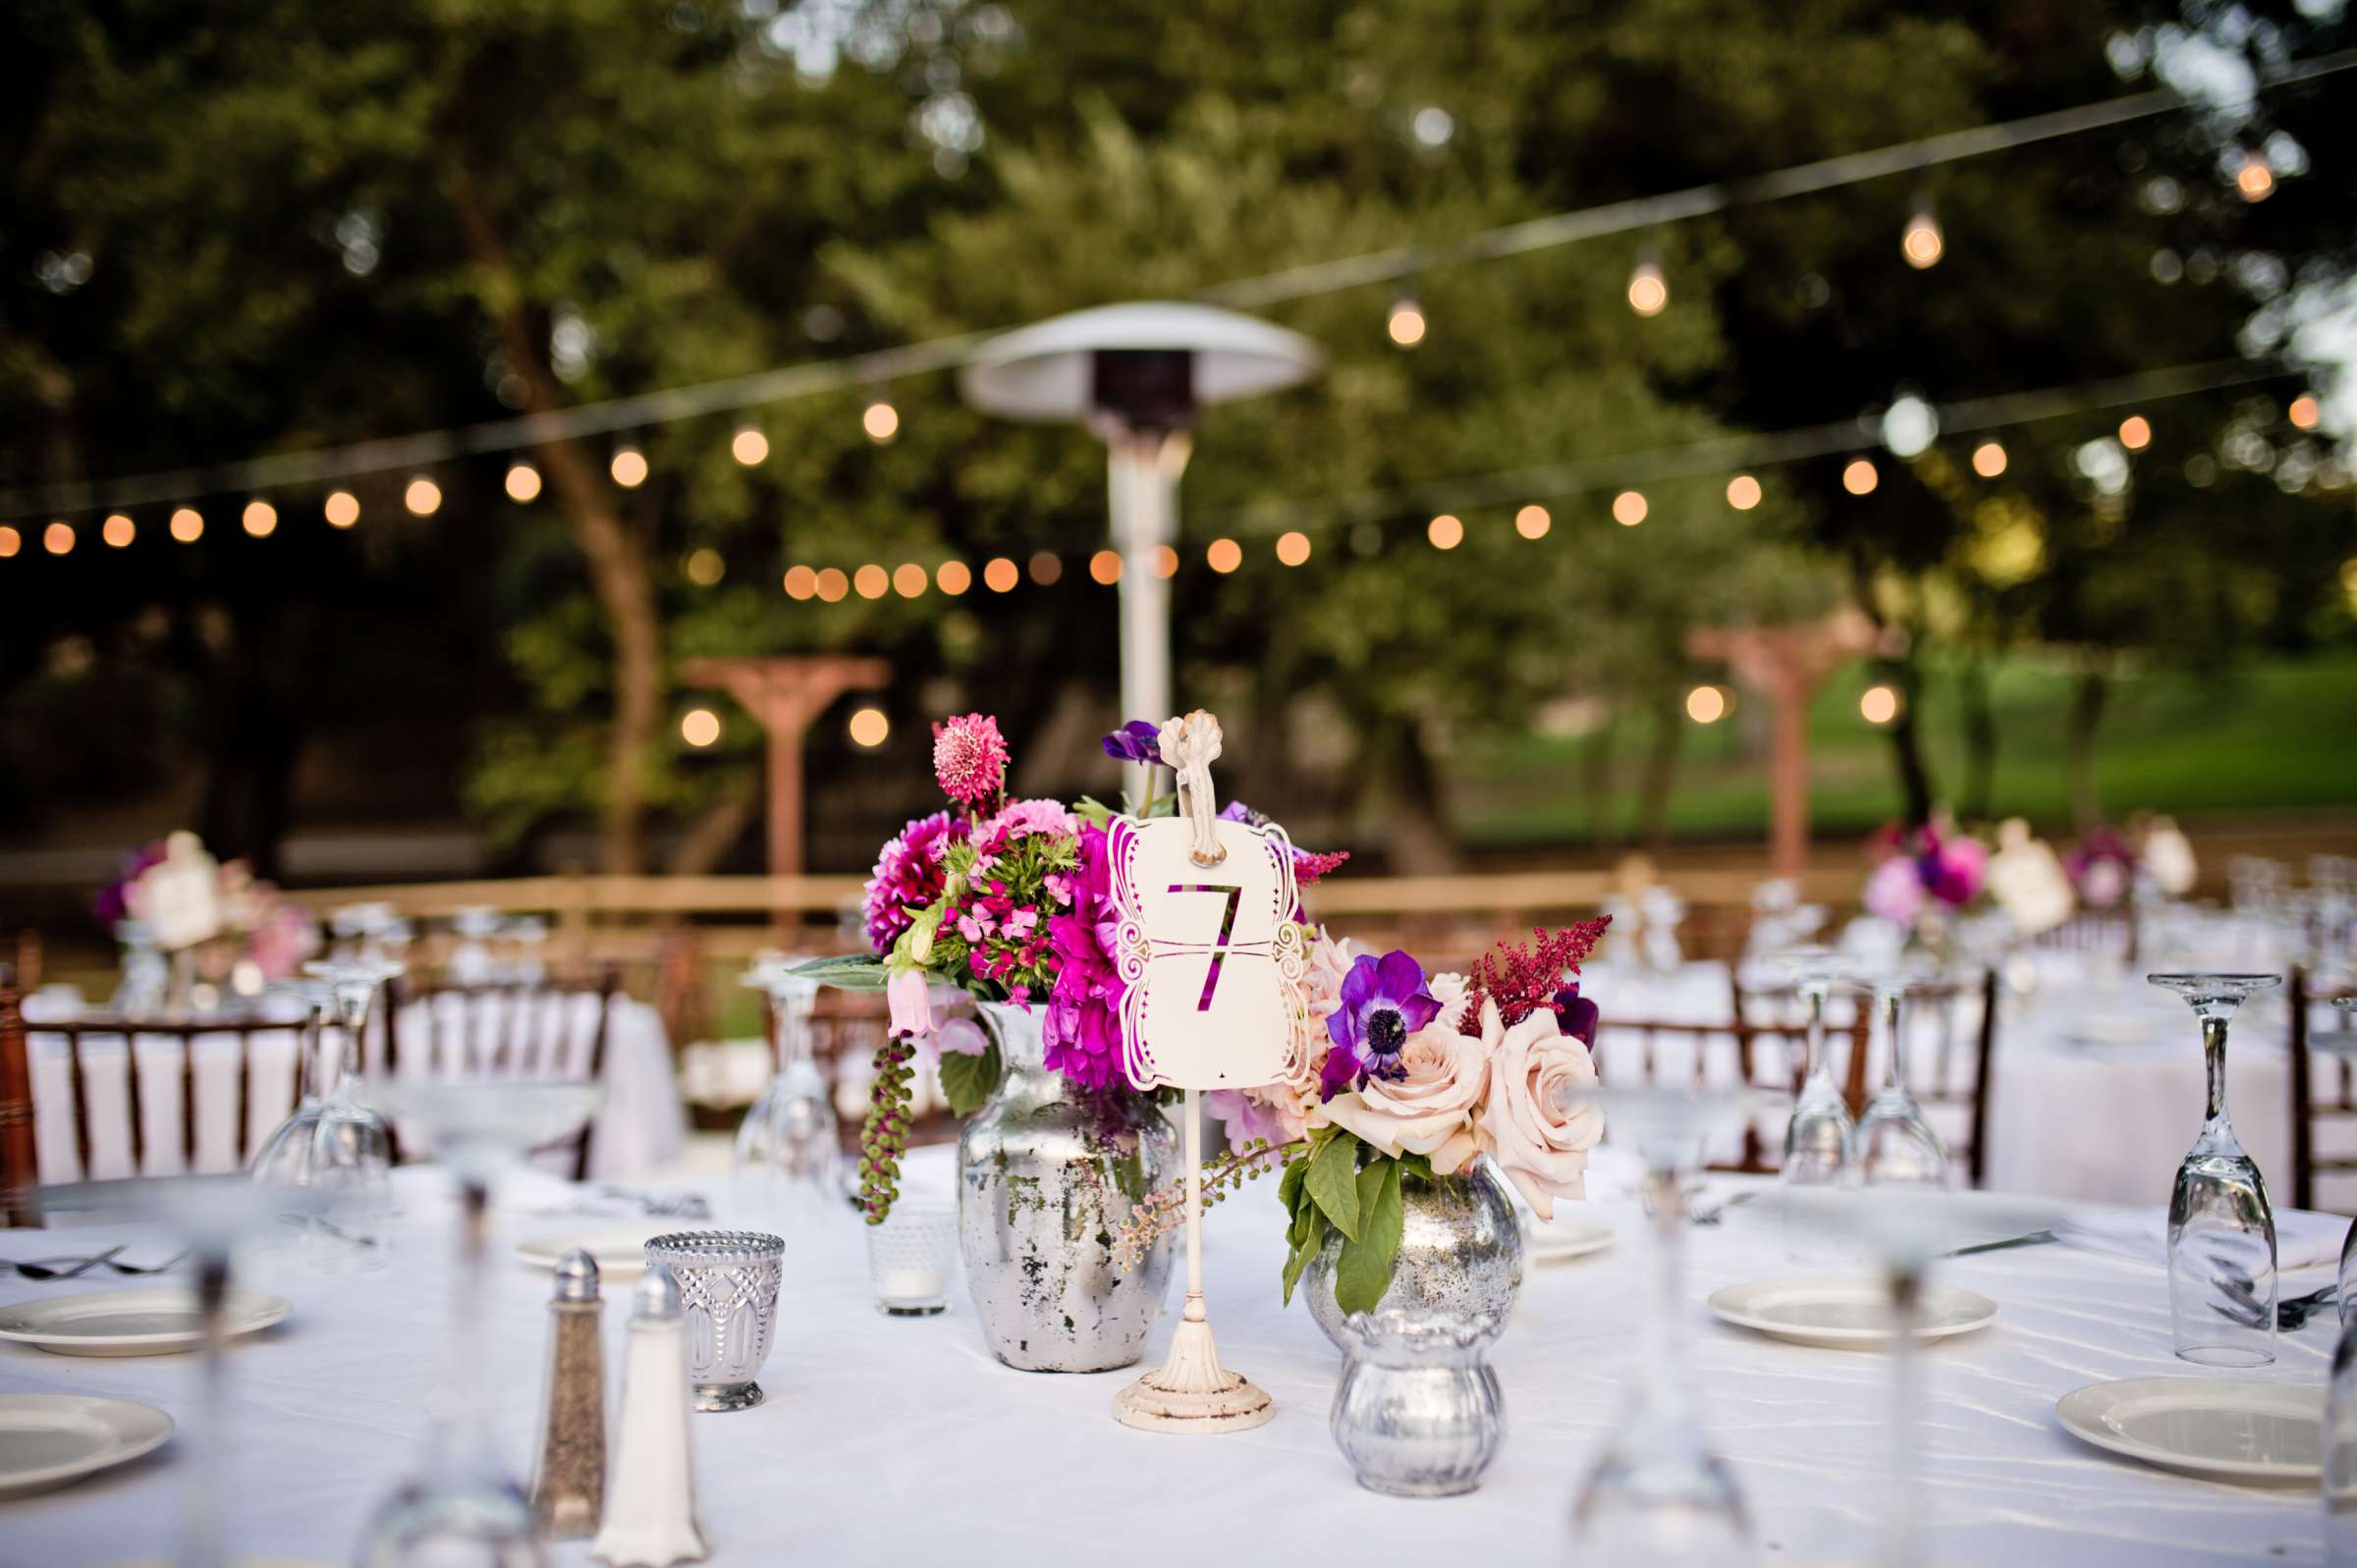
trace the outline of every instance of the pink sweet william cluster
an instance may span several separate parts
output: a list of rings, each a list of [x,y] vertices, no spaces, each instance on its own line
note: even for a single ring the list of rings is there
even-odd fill
[[[1909,831],[1893,823],[1877,833],[1871,844],[1879,859],[1868,877],[1862,900],[1869,913],[1910,929],[1928,910],[1964,908],[1978,898],[1985,888],[1988,848],[1979,840],[1956,830],[1952,822],[1942,817]]]

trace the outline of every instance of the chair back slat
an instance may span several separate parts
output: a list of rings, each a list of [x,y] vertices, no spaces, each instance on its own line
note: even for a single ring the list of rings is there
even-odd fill
[[[2292,1205],[2302,1209],[2318,1208],[2317,1174],[2357,1170],[2357,1157],[2321,1154],[2318,1147],[2318,1123],[2326,1118],[2340,1119],[2357,1114],[2357,1075],[2347,1054],[2341,1053],[2327,1078],[2330,1087],[2320,1096],[2313,1037],[2316,1011],[2342,998],[2357,994],[2357,987],[2319,986],[2303,966],[2292,966],[2285,992],[2289,1011],[2288,1032],[2292,1127]]]
[[[400,985],[387,1011],[387,1070],[402,1072],[405,1063],[421,1063],[425,1074],[590,1082],[604,1078],[607,1035],[618,991],[617,975],[607,970],[591,981],[479,985]],[[573,1179],[587,1177],[595,1121],[558,1147],[570,1150]],[[584,1053],[572,1049],[576,1036],[588,1042]]]
[[[29,1054],[19,991],[0,983],[0,1221],[12,1226],[29,1226],[38,1220],[30,1203],[30,1194],[38,1179]]]
[[[256,1120],[272,1125],[295,1107],[306,1078],[307,1032],[298,1019],[130,1020],[88,1015],[24,1025],[28,1083],[35,1083],[35,1173],[47,1157],[50,1179],[94,1178],[115,1170],[129,1175],[171,1174],[205,1168],[208,1148],[214,1164],[242,1167],[257,1145]],[[286,1076],[257,1074],[255,1052],[291,1041],[290,1066]],[[227,1140],[217,1143],[204,1135],[208,1105],[216,1122],[227,1122]],[[69,1145],[46,1144],[38,1128],[71,1126]],[[43,1094],[58,1096],[62,1106],[43,1118],[37,1098]],[[34,1072],[34,1048],[48,1054],[47,1065]],[[113,1087],[117,1060],[122,1074],[119,1099]],[[171,1122],[179,1122],[177,1142],[171,1141]]]

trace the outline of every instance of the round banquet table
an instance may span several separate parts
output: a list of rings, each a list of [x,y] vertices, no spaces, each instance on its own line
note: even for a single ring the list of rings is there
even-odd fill
[[[1562,1562],[1570,1498],[1628,1395],[1648,1279],[1635,1206],[1602,1200],[1571,1211],[1617,1231],[1610,1251],[1530,1271],[1516,1316],[1494,1352],[1509,1414],[1507,1441],[1477,1493],[1452,1499],[1402,1501],[1359,1490],[1326,1428],[1340,1361],[1300,1305],[1279,1308],[1280,1224],[1267,1184],[1212,1214],[1204,1251],[1222,1358],[1276,1396],[1277,1419],[1251,1433],[1188,1438],[1121,1428],[1109,1404],[1135,1370],[1078,1378],[1014,1373],[991,1360],[960,1290],[945,1317],[888,1321],[869,1304],[861,1225],[848,1214],[807,1216],[791,1236],[779,1340],[762,1377],[768,1402],[749,1412],[694,1417],[698,1493],[715,1563],[1281,1563]],[[2159,1267],[2050,1243],[1954,1261],[1939,1276],[2001,1304],[1994,1325],[1929,1351],[1926,1461],[1934,1563],[2039,1565],[2321,1562],[2322,1516],[2315,1490],[2242,1487],[2158,1472],[2080,1444],[2056,1424],[2056,1397],[2098,1379],[2196,1372],[2170,1357],[2165,1276]],[[450,1213],[428,1171],[403,1171],[408,1217],[392,1269],[358,1278],[312,1275],[266,1258],[247,1280],[294,1298],[291,1320],[233,1349],[226,1510],[236,1553],[346,1562],[372,1507],[417,1458],[452,1297]],[[1869,1556],[1889,1436],[1886,1358],[1777,1343],[1716,1323],[1702,1302],[1719,1285],[1799,1272],[1774,1231],[1735,1209],[1719,1226],[1691,1227],[1685,1316],[1711,1435],[1747,1493],[1767,1565]],[[170,1556],[195,1424],[196,1358],[80,1360],[0,1343],[0,1390],[103,1394],[158,1404],[184,1425],[157,1454],[61,1490],[0,1503],[0,1564],[77,1568]],[[498,1433],[512,1466],[526,1474],[547,1353],[547,1277],[512,1255],[519,1238],[618,1228],[615,1219],[529,1217],[516,1197],[498,1223],[488,1328]],[[2325,1379],[2333,1330],[2329,1313],[2282,1341],[2278,1363],[2247,1377],[2311,1383]],[[608,1396],[619,1378],[628,1285],[607,1287]],[[56,1254],[60,1233],[0,1232],[0,1257]],[[86,1288],[0,1279],[0,1303]],[[552,1563],[586,1564],[585,1541],[553,1546]],[[944,1152],[928,1151],[927,1181],[947,1181]],[[1147,1353],[1157,1360],[1168,1344],[1168,1313]]]

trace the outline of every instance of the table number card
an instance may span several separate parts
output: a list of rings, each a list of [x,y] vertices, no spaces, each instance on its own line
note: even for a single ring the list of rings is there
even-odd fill
[[[1187,1295],[1166,1363],[1116,1394],[1115,1414],[1125,1425],[1148,1430],[1212,1433],[1251,1429],[1271,1420],[1275,1406],[1267,1393],[1221,1365],[1205,1308],[1201,1249],[1201,1090],[1257,1086],[1289,1078],[1300,1061],[1307,1004],[1297,986],[1305,961],[1291,848],[1282,828],[1218,820],[1208,772],[1223,743],[1217,719],[1199,710],[1160,726],[1160,758],[1176,772],[1178,814],[1171,818],[1118,818],[1108,827],[1111,892],[1119,916],[1114,954],[1125,987],[1123,1009],[1124,1066],[1136,1087],[1174,1086],[1185,1090],[1183,1112]]]
[[[1299,1069],[1307,1006],[1299,983],[1306,958],[1290,842],[1282,828],[1223,820],[1212,823],[1220,857],[1209,867],[1196,862],[1192,825],[1180,817],[1141,821],[1121,817],[1109,826],[1112,894],[1122,917],[1114,947],[1125,986],[1123,1012],[1124,1066],[1132,1084],[1205,1090],[1257,1086],[1291,1079]]]

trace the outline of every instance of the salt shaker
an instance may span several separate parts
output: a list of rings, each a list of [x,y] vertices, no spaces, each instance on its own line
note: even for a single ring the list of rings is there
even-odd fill
[[[1486,1347],[1499,1330],[1497,1321],[1487,1314],[1465,1317],[1397,1308],[1351,1315],[1343,1323],[1348,1358],[1331,1412],[1331,1432],[1363,1487],[1398,1496],[1445,1496],[1473,1490],[1504,1440],[1504,1402],[1495,1373],[1486,1363]]]
[[[595,1534],[603,1511],[606,1446],[600,1277],[596,1263],[585,1249],[568,1251],[557,1265],[551,1314],[551,1346],[546,1405],[530,1501],[541,1533],[549,1540],[583,1539]]]
[[[591,1557],[614,1568],[669,1568],[674,1563],[701,1560],[709,1553],[695,1512],[684,1315],[680,1289],[668,1266],[651,1264],[636,1288],[626,1352],[613,1493],[603,1526],[591,1546]]]

